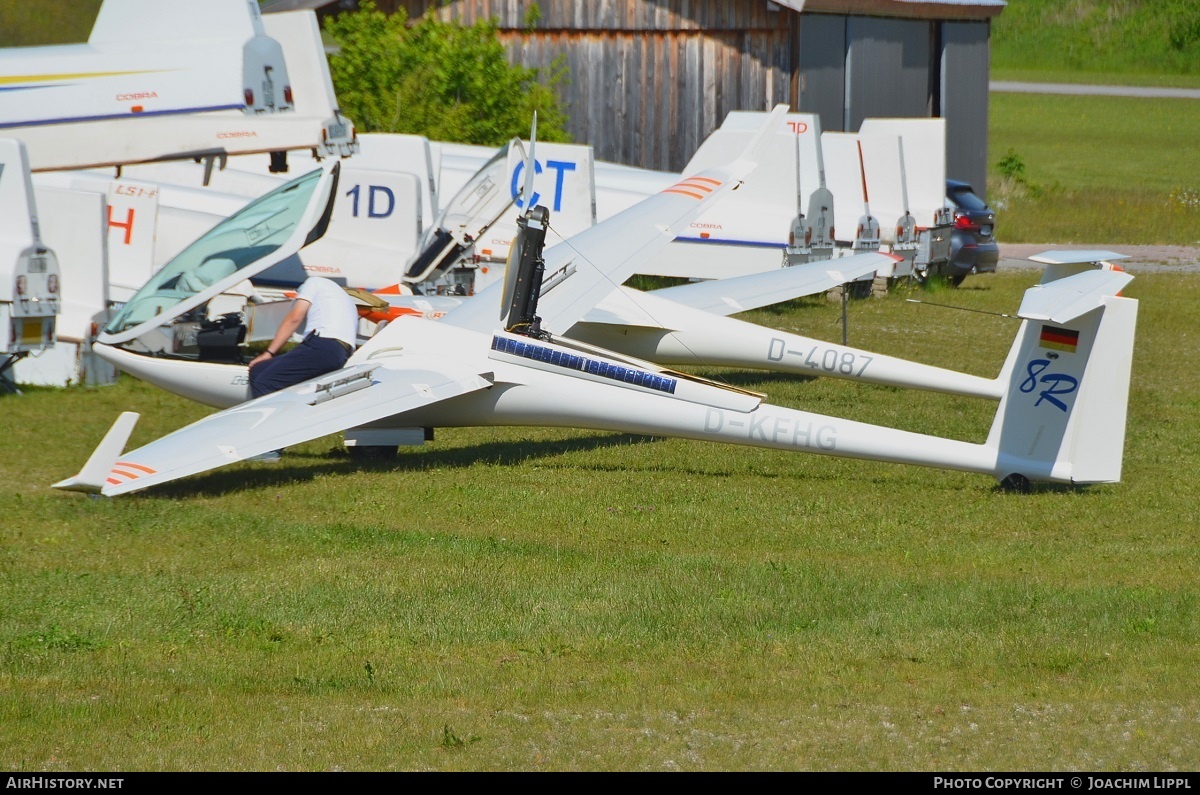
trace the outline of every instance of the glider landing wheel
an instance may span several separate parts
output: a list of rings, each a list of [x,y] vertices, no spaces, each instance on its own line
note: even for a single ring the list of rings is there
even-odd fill
[[[363,461],[378,461],[389,460],[395,458],[398,452],[398,446],[376,445],[354,445],[346,448],[349,456],[352,460]]]
[[[1027,494],[1032,491],[1031,483],[1027,477],[1018,473],[1007,475],[1000,483],[1000,488],[1007,492],[1014,493]]]

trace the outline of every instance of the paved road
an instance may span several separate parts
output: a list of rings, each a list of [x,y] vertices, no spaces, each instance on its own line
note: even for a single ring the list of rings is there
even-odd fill
[[[1151,98],[1177,98],[1200,99],[1200,89],[1160,87],[1098,85],[1049,83],[1034,83],[1003,81],[990,81],[989,92],[1045,93],[1059,94],[1125,96]]]
[[[1042,268],[1041,264],[1028,261],[1028,257],[1045,251],[1071,249],[1102,250],[1127,255],[1128,259],[1114,259],[1113,263],[1131,272],[1177,272],[1200,273],[1200,247],[1160,246],[1061,244],[1012,244],[1000,243],[999,269]]]

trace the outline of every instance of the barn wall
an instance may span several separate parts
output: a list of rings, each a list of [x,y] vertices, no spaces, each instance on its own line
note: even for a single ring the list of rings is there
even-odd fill
[[[845,131],[846,34],[847,18],[839,15],[805,14],[799,17],[798,56],[799,88],[798,111],[819,115],[822,130]]]
[[[910,20],[863,17],[850,17],[847,22],[848,55],[847,59],[846,118],[847,130],[857,130],[865,117],[930,117],[932,108],[931,94],[934,66],[931,50],[931,40],[934,23],[926,20]]]
[[[735,31],[681,31],[647,35],[621,32],[549,34],[533,37],[504,36],[516,61],[530,67],[564,58],[570,79],[562,94],[569,118],[568,131],[575,140],[593,144],[597,158],[675,172],[682,168],[704,139],[732,109],[766,110],[777,103],[792,104],[790,73],[787,63],[779,63],[788,51],[781,42],[788,32]]]
[[[781,16],[789,16],[788,12],[770,10],[765,0],[536,0],[540,15],[536,25],[539,31],[567,30],[604,31],[616,30],[667,31],[736,30],[773,27]],[[442,0],[379,0],[376,7],[389,13],[402,7],[412,19],[433,8],[443,20],[458,19],[470,24],[482,19],[497,19],[500,28],[515,30],[525,27],[527,10],[534,4],[531,0],[451,0],[443,4]]]
[[[969,182],[981,197],[986,197],[988,122],[988,83],[990,71],[990,22],[944,22],[941,27],[942,52],[941,109],[947,127],[947,176]]]

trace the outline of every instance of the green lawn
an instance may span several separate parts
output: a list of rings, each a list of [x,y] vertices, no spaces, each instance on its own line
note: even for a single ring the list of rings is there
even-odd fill
[[[0,4],[0,47],[10,47],[78,43],[87,41],[94,21],[101,5],[101,0],[15,0],[7,0]]]
[[[447,429],[390,463],[354,464],[332,436],[289,449],[281,464],[243,463],[122,498],[97,500],[48,488],[77,470],[121,410],[141,411],[134,446],[202,417],[209,411],[128,378],[106,388],[34,389],[0,397],[0,763],[5,771],[812,770],[1191,772],[1200,768],[1199,511],[1194,482],[1200,451],[1200,277],[1144,273],[1125,292],[1141,300],[1122,483],[1084,488],[1039,487],[1026,496],[1001,492],[989,478],[954,472],[618,434],[548,429]],[[1001,241],[1197,244],[1196,101],[992,95],[990,165],[1013,151],[1024,166],[1024,184],[989,180]],[[997,374],[1017,325],[1011,319],[1034,271],[968,277],[960,289],[895,294],[850,304],[850,344],[989,377]],[[710,368],[702,374],[766,393],[772,402],[971,441],[983,441],[996,405],[983,400]],[[810,298],[746,315],[751,321],[838,341],[839,307]],[[24,4],[0,7],[0,36],[19,33]],[[82,40],[78,32],[61,23],[62,41]],[[1027,72],[998,65],[998,80]]]
[[[1103,96],[1070,96],[992,92],[989,105],[989,202],[998,210],[997,237],[1004,242],[1029,242],[1200,245],[1200,147],[1195,146],[1196,130],[1200,128],[1200,101],[1187,99],[1149,99]],[[1000,164],[1014,155],[1023,167],[1022,181],[1006,179]]]
[[[1141,302],[1123,482],[1089,488],[1039,488],[1027,496],[1004,493],[986,476],[608,433],[528,429],[446,429],[390,464],[355,465],[332,436],[290,449],[281,464],[241,464],[126,497],[96,500],[47,488],[76,470],[120,410],[140,410],[137,445],[207,412],[128,378],[111,387],[40,390],[0,397],[5,419],[0,478],[0,765],[11,771],[152,770],[1034,770],[1187,771],[1200,765],[1200,702],[1196,694],[1200,520],[1191,485],[1200,444],[1200,367],[1193,329],[1200,288],[1194,275],[1139,276],[1125,292]],[[1012,313],[1035,272],[970,277],[961,288],[914,296],[979,310],[967,312],[908,302],[905,292],[850,304],[850,343],[989,376],[997,373],[1016,324],[991,312]],[[768,393],[771,401],[978,442],[996,406],[987,401],[715,369],[707,375]],[[840,338],[838,306],[812,299],[752,314],[751,319],[829,339]]]

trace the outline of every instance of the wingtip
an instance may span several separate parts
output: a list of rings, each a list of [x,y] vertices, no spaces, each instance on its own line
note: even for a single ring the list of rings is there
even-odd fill
[[[100,494],[103,488],[102,484],[98,484],[85,480],[79,475],[52,484],[51,488],[68,491],[75,491],[88,494]]]
[[[53,484],[51,488],[94,494],[102,493],[114,464],[123,451],[125,446],[140,415],[135,412],[123,412],[114,423],[78,474]]]

